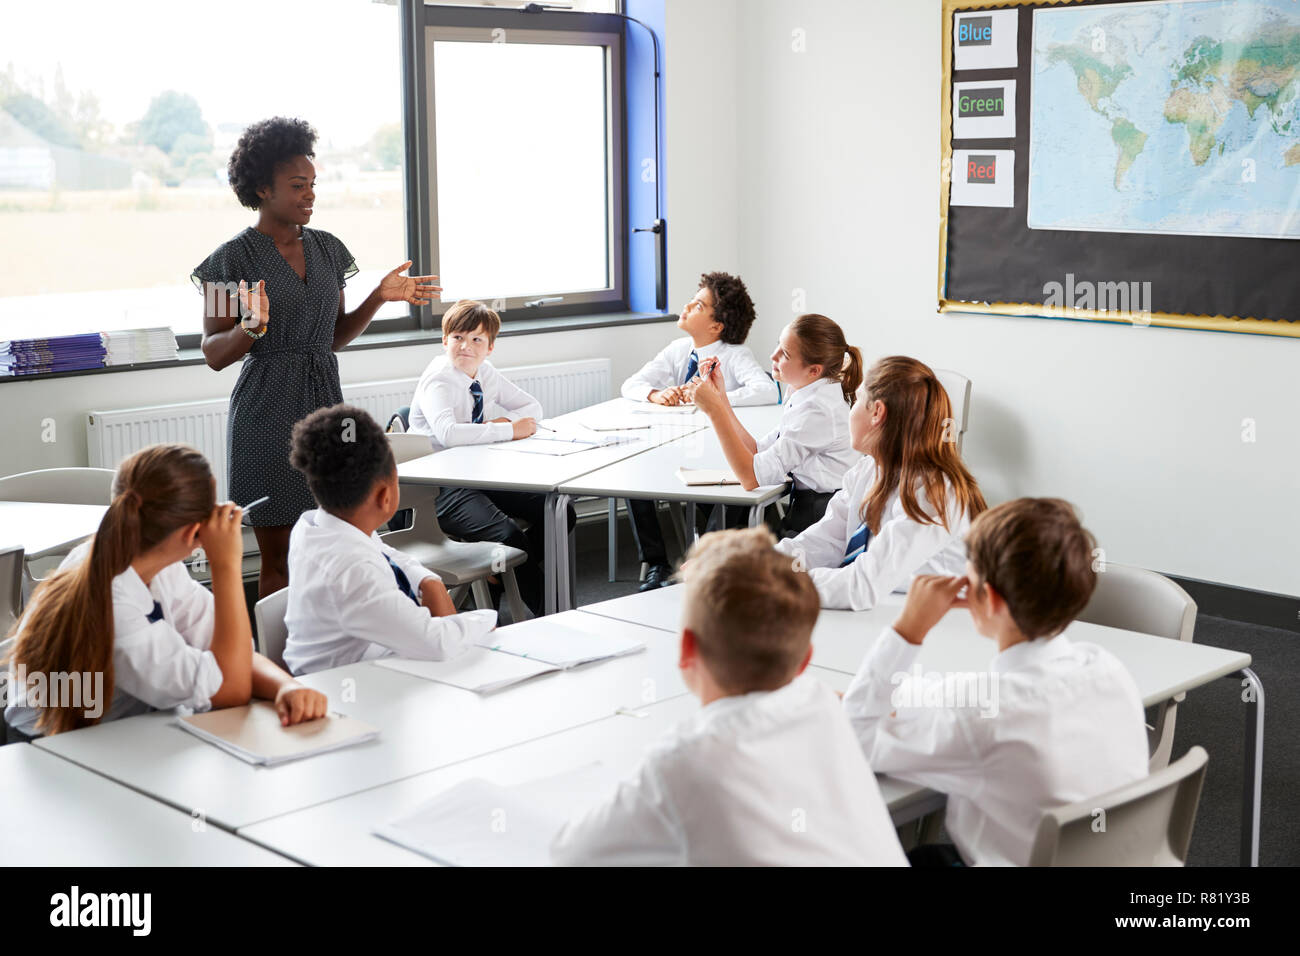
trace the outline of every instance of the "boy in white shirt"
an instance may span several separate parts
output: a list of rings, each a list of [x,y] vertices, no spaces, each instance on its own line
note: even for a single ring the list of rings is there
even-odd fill
[[[708,534],[693,547],[686,567],[680,665],[684,680],[704,706],[651,749],[641,767],[608,798],[562,828],[552,842],[552,860],[561,865],[905,865],[905,859],[877,784],[832,689],[804,671],[812,655],[811,635],[819,610],[817,594],[806,575],[794,571],[789,560],[772,550],[773,536],[764,528]]]
[[[338,405],[314,412],[294,426],[291,464],[304,474],[320,508],[302,514],[291,533],[289,559],[290,580],[286,622],[289,634],[283,657],[292,674],[303,674],[359,661],[394,656],[431,660],[451,659],[496,627],[496,611],[482,609],[458,615],[440,578],[407,555],[383,543],[376,532],[396,514],[399,496],[396,462],[383,429],[361,408]]]
[[[1092,566],[1094,541],[1065,500],[1024,498],[1005,503],[978,516],[967,538],[968,559],[965,577],[922,576],[913,581],[901,614],[868,652],[843,702],[874,769],[947,793],[946,825],[962,861],[969,864],[1025,865],[1044,809],[1092,797],[1146,776],[1149,761],[1142,702],[1133,678],[1116,658],[1098,645],[1072,641],[1061,633],[1089,601],[1097,581]],[[968,607],[978,632],[996,641],[997,651],[988,673],[947,675],[943,687],[933,686],[938,677],[911,673],[925,636],[951,607]],[[932,846],[926,855],[942,857]]]
[[[677,325],[687,336],[675,340],[624,382],[620,393],[626,399],[672,406],[692,403],[701,367],[707,369],[716,363],[705,360],[716,359],[731,406],[767,405],[779,402],[778,387],[744,344],[755,318],[754,305],[741,278],[722,272],[702,274],[697,292],[681,311]],[[658,501],[630,500],[628,504],[640,560],[650,566],[642,592],[669,584],[672,573],[658,519]],[[726,525],[743,524],[743,508],[726,511]],[[709,528],[718,526],[716,516]]]
[[[442,321],[444,355],[436,357],[422,374],[411,403],[409,432],[429,436],[434,452],[454,446],[518,440],[535,434],[542,409],[539,401],[498,373],[488,360],[501,327],[500,315],[478,301],[460,300],[447,310]],[[442,531],[462,540],[498,542],[527,552],[529,560],[515,571],[521,595],[535,615],[542,613],[545,496],[538,493],[442,487],[437,500],[437,515]],[[567,515],[570,531],[576,521],[572,507]],[[522,530],[516,519],[527,521],[528,531]]]

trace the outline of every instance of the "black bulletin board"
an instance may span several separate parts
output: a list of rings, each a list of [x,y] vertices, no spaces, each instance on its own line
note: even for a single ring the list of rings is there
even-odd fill
[[[943,3],[943,43],[941,223],[938,287],[939,310],[1129,322],[1134,318],[1091,308],[1048,308],[1044,286],[1072,274],[1082,280],[1149,284],[1150,298],[1140,324],[1300,337],[1300,240],[1034,229],[1028,227],[1029,161],[1033,57],[1033,9],[1060,3],[976,3],[948,0]],[[954,70],[954,14],[960,12],[1018,8],[1017,67],[998,70]],[[1016,78],[1015,138],[998,140],[953,139],[953,82],[1005,79]],[[1008,209],[949,204],[951,178],[961,172],[952,166],[953,149],[1015,149],[1014,206]],[[1089,5],[1117,0],[1064,0]]]

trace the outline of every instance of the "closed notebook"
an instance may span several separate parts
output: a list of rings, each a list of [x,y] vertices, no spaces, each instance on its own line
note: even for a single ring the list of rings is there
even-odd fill
[[[489,693],[559,669],[554,664],[473,646],[464,653],[449,661],[433,661],[396,658],[385,658],[374,661],[376,665],[424,679],[480,693]]]
[[[617,782],[617,775],[600,763],[593,763],[577,769],[519,785],[503,786],[478,777],[455,785],[409,813],[373,830],[379,836],[443,864],[458,866],[549,866],[551,841],[570,816],[601,796]]]
[[[679,467],[676,472],[677,478],[684,484],[688,486],[704,486],[741,485],[740,481],[729,472],[718,469],[690,469],[683,467]]]
[[[380,733],[377,729],[341,714],[331,713],[325,717],[287,727],[282,726],[274,705],[266,701],[259,701],[243,706],[216,710],[177,719],[181,728],[207,742],[249,763],[269,766],[316,755],[371,740]]]
[[[478,645],[500,652],[539,661],[564,669],[634,653],[644,649],[645,645],[641,641],[609,632],[610,622],[601,619],[587,624],[593,630],[586,630],[544,617],[493,631],[481,638]]]

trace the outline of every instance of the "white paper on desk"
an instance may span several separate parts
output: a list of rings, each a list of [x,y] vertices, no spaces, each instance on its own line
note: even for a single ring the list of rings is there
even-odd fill
[[[480,693],[489,693],[530,679],[540,675],[558,670],[557,666],[545,662],[472,646],[463,654],[449,661],[414,660],[394,657],[375,660],[376,665],[424,679]]]
[[[443,864],[462,866],[549,866],[551,840],[575,810],[593,802],[616,783],[617,775],[597,762],[569,772],[509,787],[479,778],[458,783],[410,813],[375,828],[374,834]]]
[[[558,456],[562,456],[593,449],[631,443],[641,440],[637,437],[605,436],[592,434],[584,436],[564,435],[535,435],[531,437],[507,443],[495,443],[487,446],[492,449]]]
[[[565,669],[588,663],[631,654],[643,650],[645,645],[638,640],[609,633],[590,633],[538,618],[521,628],[511,627],[491,632],[480,639],[479,645],[497,651],[547,663]]]
[[[694,415],[699,407],[691,403],[672,406],[661,405],[654,403],[646,403],[632,409],[631,413],[637,415]]]

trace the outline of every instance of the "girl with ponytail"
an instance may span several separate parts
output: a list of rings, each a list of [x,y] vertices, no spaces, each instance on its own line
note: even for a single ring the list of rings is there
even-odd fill
[[[950,399],[931,369],[913,358],[896,356],[879,359],[867,373],[850,416],[852,446],[866,456],[844,476],[844,488],[834,496],[822,519],[796,538],[778,543],[777,548],[804,561],[825,607],[864,610],[874,607],[884,595],[905,587],[917,574],[964,575],[965,569],[964,534],[986,505],[977,483],[962,462],[956,443],[957,434]]]
[[[824,315],[802,314],[783,329],[771,358],[773,377],[786,387],[780,425],[757,441],[740,422],[728,400],[725,387],[715,366],[694,393],[697,406],[709,415],[734,475],[747,490],[791,480],[790,504],[776,531],[783,537],[796,535],[821,518],[835,492],[840,488],[845,474],[859,459],[849,440],[849,410],[863,376],[860,350],[848,344],[840,327]]]
[[[215,484],[207,460],[194,448],[174,444],[150,446],[126,459],[117,471],[113,498],[94,537],[71,552],[54,574],[38,587],[15,629],[5,721],[20,736],[58,733],[154,709],[185,707],[195,711],[245,704],[253,696],[274,699],[284,725],[325,714],[326,697],[295,682],[288,674],[254,651],[242,584],[241,509],[229,503],[215,503]],[[201,544],[212,573],[211,593],[191,578],[182,562]]]

